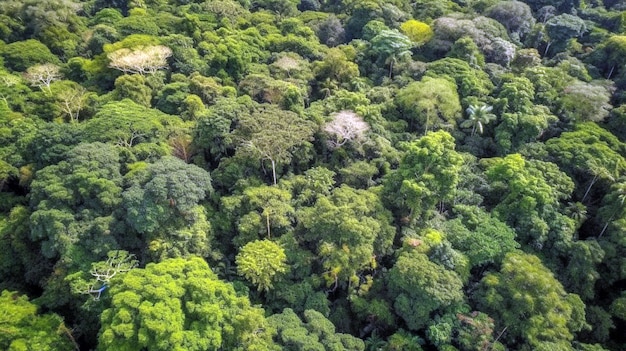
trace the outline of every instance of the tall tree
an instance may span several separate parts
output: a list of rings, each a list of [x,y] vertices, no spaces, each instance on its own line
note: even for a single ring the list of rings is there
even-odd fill
[[[422,45],[429,41],[433,36],[433,31],[431,27],[426,23],[420,21],[414,20],[408,20],[400,26],[401,31],[413,42],[418,46]]]
[[[131,149],[137,145],[144,143],[155,143],[162,138],[166,130],[165,125],[178,124],[171,117],[155,109],[150,109],[140,105],[128,99],[120,101],[110,102],[102,106],[95,115],[94,117],[84,122],[84,127],[83,138],[89,141],[96,141],[114,144]]]
[[[427,49],[432,50],[432,54],[439,55],[445,54],[449,49],[458,39],[469,36],[478,46],[485,56],[488,62],[494,62],[506,67],[515,54],[516,46],[511,42],[505,27],[493,19],[481,16],[474,17],[472,20],[450,16],[437,18],[433,23],[433,27],[435,34],[433,38],[427,45]]]
[[[115,147],[100,143],[83,143],[75,147],[65,154],[65,159],[57,164],[48,166],[36,172],[31,188],[30,204],[33,211],[31,218],[31,236],[34,241],[41,243],[42,254],[49,258],[62,258],[69,262],[80,263],[82,257],[99,256],[117,247],[115,235],[106,235],[115,225],[117,221],[112,214],[121,203],[122,181],[119,155]]]
[[[540,137],[552,126],[558,121],[557,117],[551,114],[549,110],[544,106],[539,105],[535,106],[530,105],[529,110],[524,110],[517,112],[508,112],[502,113],[499,117],[499,124],[494,128],[495,140],[500,154],[508,154],[518,150],[527,143],[535,142]],[[510,107],[515,105],[509,102]]]
[[[502,100],[502,112],[526,112],[532,109],[535,96],[535,88],[533,85],[532,81],[525,77],[515,76],[511,74],[501,75],[502,82],[501,87],[498,93],[498,98]]]
[[[236,229],[237,234],[232,240],[233,244],[242,246],[251,241],[257,240],[260,236],[269,239],[273,237],[278,237],[287,232],[293,229],[294,215],[295,211],[291,204],[292,200],[291,194],[286,190],[274,186],[263,185],[256,187],[249,187],[243,191],[243,194],[224,197],[221,200],[223,210],[227,213]]]
[[[459,217],[445,222],[443,230],[446,234],[447,239],[451,242],[453,247],[467,256],[470,262],[471,266],[476,266],[494,264],[499,265],[502,260],[507,253],[516,249],[520,245],[515,241],[516,233],[511,228],[491,214],[476,206],[458,205],[453,208],[454,213]]]
[[[395,233],[394,229],[391,225],[391,213],[383,207],[379,197],[375,192],[366,190],[357,190],[344,185],[333,190],[330,196],[319,197],[314,206],[302,209],[297,215],[303,230],[302,235],[305,242],[316,249],[324,271],[323,275],[328,286],[335,288],[346,283],[353,288],[357,287],[359,281],[357,273],[376,267],[378,263],[378,257],[389,254]]]
[[[313,65],[313,69],[317,81],[323,82],[328,81],[327,85],[332,84],[347,88],[354,80],[360,76],[359,67],[358,65],[350,60],[350,56],[345,51],[338,48],[331,48],[321,61],[316,61]],[[328,90],[326,95],[330,95],[330,91]]]
[[[54,96],[56,101],[56,106],[71,123],[75,123],[79,121],[80,113],[87,106],[89,94],[86,89],[79,84],[72,81],[63,80],[52,83],[50,90]]]
[[[553,241],[568,240],[573,234],[575,223],[563,214],[564,208],[560,201],[569,198],[574,186],[574,182],[553,163],[534,160],[527,160],[518,154],[512,154],[502,158],[497,158],[485,160],[486,174],[492,185],[491,191],[495,198],[490,200],[498,204],[493,208],[496,215],[516,230],[519,242],[539,250],[547,243],[549,238]]]
[[[394,308],[396,312],[406,323],[410,330],[419,330],[426,326],[432,313],[438,310],[441,311],[463,301],[462,282],[457,274],[429,260],[426,255],[413,248],[409,248],[408,251],[402,252],[389,273],[389,287],[390,293],[394,300]]]
[[[492,91],[494,87],[487,74],[478,68],[480,64],[480,52],[472,52],[471,44],[461,44],[461,42],[469,38],[465,37],[456,41],[453,50],[459,50],[455,52],[451,52],[451,54],[465,56],[457,58],[448,57],[428,63],[426,75],[435,78],[439,78],[446,75],[454,79],[459,95],[461,99],[466,99],[470,97],[486,98]],[[470,38],[469,42],[473,43]]]
[[[396,30],[382,30],[380,33],[371,39],[372,50],[385,62],[389,64],[389,78],[393,77],[392,76],[394,63],[399,59],[412,55],[410,50],[412,46],[411,40],[405,35]]]
[[[610,111],[613,107],[610,102],[612,87],[598,82],[587,83],[580,81],[574,81],[573,83],[566,86],[562,93],[560,101],[561,109],[561,113],[567,118],[574,121],[588,121],[601,122],[608,116]]]
[[[123,204],[126,211],[126,222],[138,233],[145,235],[145,247],[155,258],[178,257],[193,254],[207,254],[209,249],[209,242],[211,230],[204,208],[198,204],[212,191],[211,178],[208,172],[194,165],[187,164],[178,158],[170,156],[160,159],[152,164],[139,163],[128,178],[130,185],[122,194]]]
[[[273,105],[266,105],[251,115],[243,115],[239,121],[240,125],[237,129],[236,134],[241,142],[237,152],[271,162],[273,182],[276,186],[277,181],[276,168],[277,164],[290,162],[294,151],[300,146],[308,142],[312,138],[313,130],[313,123],[302,118],[292,112],[281,110]]]
[[[111,282],[110,292],[111,298],[107,309],[102,313],[101,320],[102,325],[99,336],[99,350],[138,350],[143,349],[151,351],[180,350],[198,351],[227,349],[232,350],[275,350],[267,323],[260,308],[252,307],[248,299],[237,295],[232,285],[219,280],[202,258],[192,257],[188,259],[179,258],[166,260],[157,264],[149,264],[143,269],[134,269],[122,276],[113,278]]]
[[[502,1],[495,4],[487,10],[487,16],[495,19],[503,25],[504,25],[511,37],[517,42],[523,41],[526,35],[530,33],[535,23],[535,19],[530,8],[526,3],[514,0],[512,1]]]
[[[544,54],[547,54],[552,47],[552,52],[559,52],[564,50],[569,40],[575,38],[582,36],[588,29],[584,20],[577,16],[566,13],[550,18],[545,24],[546,31],[549,37],[549,41]]]
[[[60,63],[58,57],[51,52],[46,45],[35,39],[29,39],[27,40],[14,42],[3,46],[0,50],[0,56],[4,58],[8,69],[15,71],[24,71],[28,68],[40,64],[56,64]]]
[[[568,294],[554,277],[551,271],[545,267],[537,257],[517,251],[507,254],[503,262],[500,272],[487,274],[481,281],[477,301],[481,309],[488,313],[496,319],[497,330],[504,330],[502,339],[505,344],[526,349],[555,349],[560,348],[566,350],[573,349],[571,343],[575,333],[586,327],[584,305],[579,296],[574,294]]]
[[[461,115],[462,111],[456,84],[448,79],[441,77],[425,77],[420,81],[411,83],[399,91],[396,97],[396,103],[403,113],[403,118],[409,119],[410,123],[414,126],[414,122],[418,122],[420,127],[426,132],[436,129],[448,127],[452,128],[456,127],[457,120]]]
[[[365,345],[362,340],[348,334],[337,333],[333,324],[322,314],[314,310],[308,310],[304,311],[304,322],[291,308],[286,308],[281,313],[272,315],[267,319],[269,324],[277,330],[277,334],[278,344],[286,351],[297,351],[301,350],[318,351],[342,350],[349,351],[365,351]]]
[[[352,111],[341,111],[330,116],[333,119],[324,126],[324,131],[332,136],[328,141],[330,148],[337,148],[342,146],[348,142],[356,142],[363,140],[364,136],[370,128],[368,124],[358,115]]]
[[[236,256],[236,260],[238,273],[257,286],[258,290],[269,291],[273,286],[273,280],[277,279],[279,275],[287,271],[286,256],[283,248],[279,245],[269,240],[258,240],[247,243]]]
[[[43,90],[44,86],[49,92],[50,88],[50,84],[54,81],[58,80],[62,77],[59,66],[51,63],[46,63],[29,67],[25,72],[24,77],[29,83],[38,87]]]
[[[137,47],[131,49],[127,48],[122,48],[108,54],[107,57],[110,61],[109,66],[112,68],[117,69],[125,73],[138,74],[152,74],[161,69],[167,68],[167,58],[172,55],[172,50],[166,46],[159,45],[155,46]]]
[[[53,313],[37,314],[37,305],[31,303],[25,295],[21,295],[17,292],[12,292],[4,290],[0,296],[0,308],[2,312],[0,316],[0,347],[5,350],[16,351],[21,350],[64,351],[77,350],[78,348],[69,328],[64,323],[62,318]]]
[[[113,93],[117,100],[122,100],[127,98],[140,105],[147,107],[151,107],[152,93],[151,87],[147,86],[145,77],[138,74],[134,74],[130,75],[120,75],[115,81],[115,89]]]
[[[459,171],[463,163],[463,159],[459,153],[455,151],[455,145],[454,138],[448,133],[444,131],[438,131],[429,133],[418,140],[404,145],[405,153],[397,170],[387,176],[384,182],[384,196],[390,203],[399,208],[404,216],[408,216],[410,220],[428,219],[436,209],[436,205],[444,203],[453,199],[454,192],[459,181]]]
[[[471,136],[473,136],[478,129],[479,134],[483,134],[484,129],[484,125],[496,119],[495,115],[491,113],[492,109],[492,106],[486,105],[476,106],[478,105],[470,105],[466,110],[468,118],[459,125],[464,128],[471,127],[472,129]]]
[[[615,35],[610,37],[598,47],[594,59],[598,67],[602,67],[606,75],[607,79],[611,79],[614,74],[623,72],[623,66],[626,55],[626,35]]]
[[[563,170],[579,183],[578,192],[580,197],[588,203],[590,199],[597,198],[596,192],[602,194],[602,190],[606,189],[626,171],[626,161],[623,156],[626,151],[626,145],[608,131],[593,122],[586,122],[576,124],[575,130],[563,133],[557,138],[550,139],[546,143],[546,148],[550,155]],[[597,191],[599,185],[602,189]]]

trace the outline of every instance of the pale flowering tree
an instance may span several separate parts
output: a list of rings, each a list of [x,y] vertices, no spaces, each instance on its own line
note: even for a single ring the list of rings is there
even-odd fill
[[[109,67],[117,69],[125,73],[138,74],[152,74],[159,70],[167,67],[167,60],[172,54],[172,50],[168,47],[159,45],[140,47],[131,49],[127,48],[123,48],[110,53],[107,56],[110,62]]]
[[[45,86],[49,92],[50,90],[50,86],[52,82],[58,80],[62,78],[60,71],[60,67],[54,64],[47,63],[33,66],[28,68],[24,74],[24,78],[32,85],[36,86],[42,90]]]
[[[355,141],[361,139],[369,129],[369,125],[358,115],[352,111],[345,110],[334,114],[331,121],[326,124],[323,130],[332,137],[327,141],[331,148],[338,148],[350,141]]]
[[[291,73],[301,68],[302,64],[299,60],[293,57],[289,56],[283,56],[275,61],[273,65],[275,67],[286,73],[287,77],[291,77]]]
[[[8,99],[9,93],[13,88],[15,86],[20,83],[20,78],[16,76],[7,73],[0,75],[0,99],[2,99],[8,108],[10,106]],[[1,89],[5,87],[7,89]]]
[[[85,106],[89,92],[81,86],[77,84],[68,85],[64,89],[60,90],[56,96],[57,105],[65,115],[69,118],[70,122],[77,122],[79,118],[80,112]]]

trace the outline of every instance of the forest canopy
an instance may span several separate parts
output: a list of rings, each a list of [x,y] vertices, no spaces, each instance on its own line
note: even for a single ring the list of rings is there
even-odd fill
[[[7,0],[0,2],[0,350],[178,350],[453,351],[512,350],[614,351],[626,349],[626,20],[625,1],[461,0],[326,1],[322,0]]]

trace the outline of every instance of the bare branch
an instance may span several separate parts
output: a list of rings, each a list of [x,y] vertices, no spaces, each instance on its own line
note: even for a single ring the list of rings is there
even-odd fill
[[[79,117],[80,112],[85,105],[85,99],[87,95],[87,90],[80,86],[75,87],[62,90],[57,96],[57,100],[58,104],[61,109],[69,118],[71,122],[77,122]]]
[[[36,86],[42,90],[44,86],[50,91],[50,84],[54,81],[58,80],[62,78],[60,71],[60,67],[56,65],[49,63],[29,67],[24,74],[24,78],[32,85]]]
[[[116,250],[108,252],[108,259],[103,262],[92,263],[91,275],[95,277],[98,282],[107,283],[117,274],[126,272],[134,268],[138,265],[138,261],[136,260],[134,255],[122,250]],[[93,290],[92,286],[89,290]]]
[[[351,111],[340,111],[332,116],[332,121],[331,121],[325,125],[324,129],[331,137],[328,142],[331,148],[338,148],[350,141],[355,141],[361,139],[369,129],[369,125],[358,115]]]
[[[137,73],[143,75],[148,73],[152,74],[159,70],[167,67],[167,60],[172,54],[172,50],[165,46],[157,45],[131,49],[125,48],[120,49],[108,54],[108,58],[110,61],[109,67],[117,69],[125,73]]]
[[[134,129],[130,126],[130,135],[125,139],[121,137],[117,141],[116,145],[127,148],[130,148],[135,145],[136,138],[137,139],[146,136],[146,134]]]

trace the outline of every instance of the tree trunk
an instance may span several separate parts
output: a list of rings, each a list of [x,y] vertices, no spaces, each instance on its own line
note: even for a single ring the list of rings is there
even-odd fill
[[[489,346],[489,350],[493,350],[493,346],[502,336],[506,331],[508,327],[509,326],[505,326],[503,329],[496,338]]]
[[[546,56],[550,47],[552,43],[552,41],[548,42],[544,51],[544,56]]]
[[[598,236],[598,238],[601,238],[607,229],[609,225],[613,219],[614,216],[617,211],[614,212],[605,224],[601,232]]]
[[[272,163],[272,167],[273,181],[274,185],[278,184],[277,183],[275,167],[275,161],[272,159],[270,159],[271,163]]]
[[[268,212],[267,210],[266,215],[266,223],[267,229],[268,239],[271,239],[270,224],[269,210]]]
[[[581,201],[582,204],[588,195],[592,187],[595,183],[597,180],[597,175],[594,175],[593,179],[591,180],[590,184],[587,189]]]

